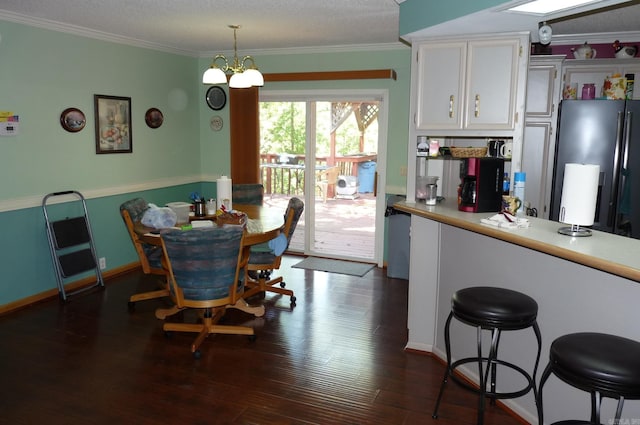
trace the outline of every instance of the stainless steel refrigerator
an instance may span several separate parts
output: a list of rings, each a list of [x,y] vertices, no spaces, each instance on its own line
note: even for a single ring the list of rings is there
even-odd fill
[[[629,236],[640,239],[640,101],[608,100],[563,100],[560,106],[558,123],[550,208],[552,220],[558,221],[565,164],[570,163],[595,164],[600,166],[598,196],[593,229]]]

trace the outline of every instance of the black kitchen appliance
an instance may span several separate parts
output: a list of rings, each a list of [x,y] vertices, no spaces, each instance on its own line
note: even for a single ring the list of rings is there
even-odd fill
[[[560,106],[550,208],[550,219],[558,221],[565,167],[566,163],[594,164],[600,166],[600,174],[596,208],[593,228],[599,230],[640,239],[640,198],[637,194],[640,189],[640,101],[624,100],[563,100]]]
[[[460,169],[460,176],[461,180],[458,210],[466,212],[500,212],[502,204],[502,195],[504,164],[504,159],[500,158],[483,157],[481,158],[465,158],[461,160]]]

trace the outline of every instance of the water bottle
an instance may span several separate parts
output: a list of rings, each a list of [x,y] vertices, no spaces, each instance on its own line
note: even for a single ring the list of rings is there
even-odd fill
[[[503,195],[509,195],[510,189],[510,182],[509,175],[506,171],[504,174],[503,181]]]
[[[525,190],[526,172],[516,172],[514,175],[514,183],[513,196],[519,198],[521,202],[522,208],[518,210],[518,215],[525,215],[525,209],[524,207],[525,203]]]

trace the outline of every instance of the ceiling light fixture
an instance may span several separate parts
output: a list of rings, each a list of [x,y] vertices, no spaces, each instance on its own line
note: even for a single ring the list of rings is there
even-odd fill
[[[227,74],[230,73],[229,88],[248,88],[253,86],[259,87],[264,85],[264,77],[257,68],[253,57],[249,56],[244,56],[241,61],[237,54],[237,43],[236,32],[240,27],[240,25],[229,25],[229,28],[233,29],[234,33],[234,56],[231,65],[224,55],[220,54],[215,56],[209,69],[204,72],[202,80],[203,84],[223,84],[227,83]],[[216,64],[220,61],[224,63],[221,67]],[[249,66],[245,65],[249,62]]]
[[[507,9],[510,11],[542,15],[549,14],[568,9],[576,8],[591,3],[595,3],[597,0],[535,0]]]
[[[551,41],[552,37],[552,28],[545,22],[541,22],[543,23],[539,23],[539,27],[538,31],[539,39],[540,44],[544,45],[548,45]]]

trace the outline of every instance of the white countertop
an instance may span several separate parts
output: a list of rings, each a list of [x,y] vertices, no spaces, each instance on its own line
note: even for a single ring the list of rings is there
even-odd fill
[[[450,201],[445,201],[435,206],[428,206],[423,203],[411,203],[404,201],[394,204],[394,207],[405,212],[499,239],[613,274],[640,282],[640,240],[625,237],[594,230],[590,237],[573,237],[562,235],[557,232],[558,228],[568,226],[561,223],[533,217],[526,217],[530,222],[530,227],[526,228],[508,229],[481,224],[480,219],[491,217],[497,213],[469,213],[458,211],[456,202]]]

